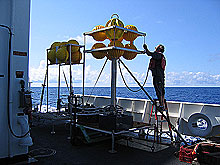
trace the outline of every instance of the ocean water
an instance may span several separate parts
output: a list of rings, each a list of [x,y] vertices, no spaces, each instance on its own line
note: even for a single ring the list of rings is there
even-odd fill
[[[177,101],[186,102],[201,103],[216,104],[220,104],[220,87],[166,87],[165,90],[166,92],[165,97],[167,101]],[[117,87],[116,92],[116,96],[118,97],[131,98],[148,99],[148,98],[144,92],[140,90],[139,92],[133,92],[129,91],[126,87]],[[85,90],[85,95],[91,95],[106,96],[110,96],[111,94],[111,88],[109,87],[86,87]],[[49,91],[48,89],[49,95],[49,103],[52,107],[56,107],[58,88],[56,87],[49,87]],[[34,105],[39,104],[40,104],[40,100],[42,92],[42,87],[32,87],[31,89],[33,93],[32,92],[33,103]],[[67,97],[69,93],[68,89],[65,87],[61,87],[60,89],[60,93],[62,101],[67,103]],[[145,87],[146,90],[153,99],[156,98],[155,92],[153,87]],[[77,87],[73,88],[75,94],[82,94],[82,88],[80,87]],[[45,88],[43,101],[43,105],[46,105],[46,91],[47,89]],[[140,88],[136,87],[133,87],[132,90],[137,90]]]

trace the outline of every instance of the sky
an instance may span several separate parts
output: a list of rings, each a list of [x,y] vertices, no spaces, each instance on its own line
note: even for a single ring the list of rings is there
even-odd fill
[[[139,31],[147,34],[147,37],[139,37],[133,42],[139,50],[143,50],[143,43],[147,44],[150,51],[154,51],[155,46],[159,44],[165,45],[165,54],[167,61],[165,86],[220,86],[220,11],[220,0],[178,0],[139,0],[135,1],[129,0],[116,0],[106,1],[92,0],[94,1],[84,0],[79,1],[71,0],[65,0],[61,1],[57,0],[31,0],[30,50],[29,65],[30,67],[29,76],[32,86],[39,86],[43,83],[46,66],[46,50],[54,41],[67,41],[70,39],[76,39],[82,46],[84,43],[83,33],[90,31],[97,25],[105,25],[110,18],[112,14],[117,13],[121,21],[126,25],[135,25]],[[123,58],[121,58],[141,83],[145,80],[148,65],[150,58],[145,54],[139,54],[134,60],[128,61]],[[91,54],[86,54],[85,80],[86,80],[85,86],[93,86],[97,78],[104,63],[105,59],[100,60],[93,58]],[[111,63],[109,60],[96,86],[110,86],[111,82],[110,76],[111,72]],[[74,65],[72,69],[74,86],[82,86],[82,65]],[[57,86],[58,72],[58,67],[54,65],[49,67],[49,80],[50,86]],[[123,67],[122,72],[129,86],[138,86]],[[85,46],[88,51],[95,42],[92,37],[87,36]],[[117,86],[124,86],[118,69]],[[150,73],[145,87],[152,86],[152,77]],[[62,66],[62,70],[68,78],[69,66]],[[61,73],[61,85],[65,86],[64,76]],[[109,42],[105,41],[106,46]],[[124,41],[123,44],[129,43]]]

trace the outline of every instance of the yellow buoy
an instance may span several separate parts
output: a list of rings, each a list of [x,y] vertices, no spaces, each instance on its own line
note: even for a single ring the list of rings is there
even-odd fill
[[[131,41],[132,42],[139,36],[137,34],[129,31],[125,32],[124,31],[123,38],[127,41]],[[133,25],[128,25],[124,27],[131,30],[137,31],[137,28]]]
[[[51,45],[51,49],[53,48],[57,48],[55,47],[60,46],[61,43],[59,42],[55,42]]]
[[[137,53],[135,52],[125,51],[123,55],[124,58],[128,60],[130,60],[134,59],[137,55]],[[137,48],[132,44],[127,44],[126,43],[125,48],[130,49],[137,50]]]
[[[121,42],[122,42],[124,38],[123,37],[123,36],[119,38],[118,41]]]
[[[52,48],[54,49],[51,49],[48,53],[48,59],[52,65],[53,64],[56,62],[56,49]]]
[[[74,64],[80,63],[80,61],[82,58],[82,53],[79,51],[81,50],[78,51],[71,54],[71,59],[72,63],[76,63]]]
[[[106,33],[103,31],[101,32],[97,32],[92,34],[93,39],[97,41],[105,41],[103,40],[107,39]],[[93,31],[104,28],[104,26],[100,25],[96,26],[93,28]]]
[[[62,47],[68,47],[66,46],[62,46],[68,44],[68,42],[61,42],[60,45]]]
[[[59,61],[59,63],[66,62],[69,56],[69,54],[66,48],[67,47],[62,47],[58,49],[56,53],[56,57]]]
[[[71,45],[71,53],[77,52],[79,50],[79,46],[75,46]],[[70,40],[66,43],[71,44],[79,45],[78,41],[77,41],[73,39],[71,40]],[[68,45],[67,49],[69,53],[69,49],[70,49]]]
[[[124,32],[124,30],[118,29],[113,29],[115,28],[107,30],[105,32],[107,36],[110,40],[116,40],[122,37]],[[119,16],[117,14],[113,14],[111,17],[111,19],[106,23],[105,27],[109,27],[115,25],[115,26],[119,26],[124,28],[124,25],[122,21],[120,19],[119,21]],[[113,16],[115,16],[118,18],[113,18]]]
[[[112,49],[108,51],[107,58],[111,60],[114,58],[118,59],[118,58],[122,56],[124,52],[124,50]],[[113,41],[108,45],[109,47],[112,46],[124,48],[124,45],[120,42],[116,40],[117,41]]]
[[[50,49],[52,50],[49,50],[48,55],[48,59],[52,65],[53,64],[56,63],[56,48],[58,45],[59,47],[61,43],[59,42],[55,42],[51,45]]]
[[[107,55],[106,51],[98,51],[96,52],[92,52],[93,57],[97,59],[102,59]],[[94,49],[106,47],[105,44],[101,43],[95,43],[92,47],[92,49]]]

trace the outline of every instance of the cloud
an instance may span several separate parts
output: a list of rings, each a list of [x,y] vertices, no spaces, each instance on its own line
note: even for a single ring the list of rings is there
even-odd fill
[[[83,45],[84,43],[84,36],[83,35],[79,35],[75,37],[68,36],[64,36],[64,37],[67,41],[73,39],[77,40],[79,43],[79,44]],[[86,44],[92,45],[96,42],[95,41],[91,36],[86,36]]]
[[[185,71],[181,72],[170,72],[166,73],[166,86],[220,86],[220,74],[214,75],[208,73],[202,72],[192,72]],[[44,81],[46,70],[46,61],[42,60],[37,68],[36,68],[30,66],[29,81],[32,82],[32,86],[41,86]],[[100,70],[96,70],[90,65],[85,66],[85,86],[94,86],[95,83],[100,72]],[[82,65],[78,66],[74,66],[72,69],[73,82],[73,86],[82,86]],[[49,86],[57,86],[58,76],[58,66],[49,66]],[[110,72],[106,72],[104,70],[96,86],[110,86],[111,82]],[[139,86],[137,84],[130,75],[125,68],[122,67],[122,73],[125,80],[129,87]],[[64,78],[63,73],[64,72],[67,79],[69,85],[69,66],[61,66],[61,86],[67,86]],[[133,72],[133,74],[142,85],[146,77],[146,73]],[[120,74],[119,67],[118,69],[117,82],[117,86],[125,86]],[[150,72],[145,86],[152,86],[152,77]]]
[[[166,76],[166,82],[167,86],[220,86],[220,74],[218,75],[213,75],[208,73],[202,72],[189,72],[185,71],[183,72],[178,72],[180,73],[174,72],[168,72]]]
[[[42,60],[37,68],[30,66],[29,79],[30,82],[32,82],[32,86],[42,86],[43,83],[45,78],[46,70],[46,61],[44,60]],[[89,65],[85,67],[85,85],[88,86],[93,86],[97,78],[100,71],[92,69],[91,66],[92,65]],[[82,78],[83,73],[81,64],[80,66],[75,65],[77,66],[72,67],[72,78],[73,86],[82,86],[83,76]],[[51,65],[50,64],[48,73],[49,81],[49,86],[57,86],[58,78],[58,65]],[[61,66],[61,86],[66,86],[64,75],[65,74],[68,83],[69,85],[70,73],[69,66],[67,65],[65,66]],[[100,80],[98,84],[100,86],[109,86],[108,82],[110,82],[110,77],[108,73],[103,72],[100,78]]]

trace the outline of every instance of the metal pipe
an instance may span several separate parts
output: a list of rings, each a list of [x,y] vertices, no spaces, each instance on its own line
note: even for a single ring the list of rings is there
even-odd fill
[[[124,28],[119,26],[114,25],[112,26],[103,28],[88,32],[85,32],[84,35],[91,35],[97,32],[100,32],[108,30],[113,28],[120,29],[122,30],[131,32],[139,35],[140,36],[146,36],[146,33],[136,31],[129,29]]]
[[[69,50],[70,54],[69,55],[70,67],[69,65],[70,79],[70,93],[68,98],[69,104],[69,106],[70,110],[69,108],[70,118],[70,139],[72,139],[72,125],[73,121],[72,108],[72,104],[71,106],[73,98],[72,83],[72,64],[71,66],[72,62],[71,50],[71,46],[70,44]]]
[[[47,73],[46,71],[47,76],[47,113],[49,111],[48,108],[49,100],[48,96],[49,98],[48,93],[49,93],[48,90],[49,90],[48,86],[49,82],[48,81],[49,81],[48,72],[49,72],[48,67],[49,69],[48,64],[48,49],[47,51]]]
[[[84,40],[83,53],[83,87],[82,91],[83,89],[82,93],[83,97],[82,98],[82,104],[84,107],[84,100],[85,90],[84,92],[85,88],[85,55],[86,51],[85,53],[86,47],[85,48],[86,42],[86,37],[84,34]]]
[[[116,85],[117,71],[117,61],[114,57],[112,60],[111,71],[111,105],[115,107],[116,107]]]
[[[114,131],[113,129],[111,136],[112,134],[112,147],[110,153],[116,153],[115,148],[114,150],[115,140]]]
[[[71,95],[73,91],[72,90],[72,70],[71,72],[72,68],[71,70],[72,66],[72,61],[71,48],[71,44],[69,47],[69,53],[70,51],[69,55],[70,67],[69,69],[70,73],[70,93]]]
[[[59,63],[58,72],[58,94],[57,107],[59,113],[60,111],[60,74],[61,66]]]
[[[86,53],[89,53],[102,51],[113,50],[111,49],[116,50],[120,50],[132,52],[139,54],[143,54],[145,52],[143,51],[137,50],[125,48],[120,47],[116,47],[115,45],[113,46],[107,47],[94,49],[88,50],[86,50]]]

